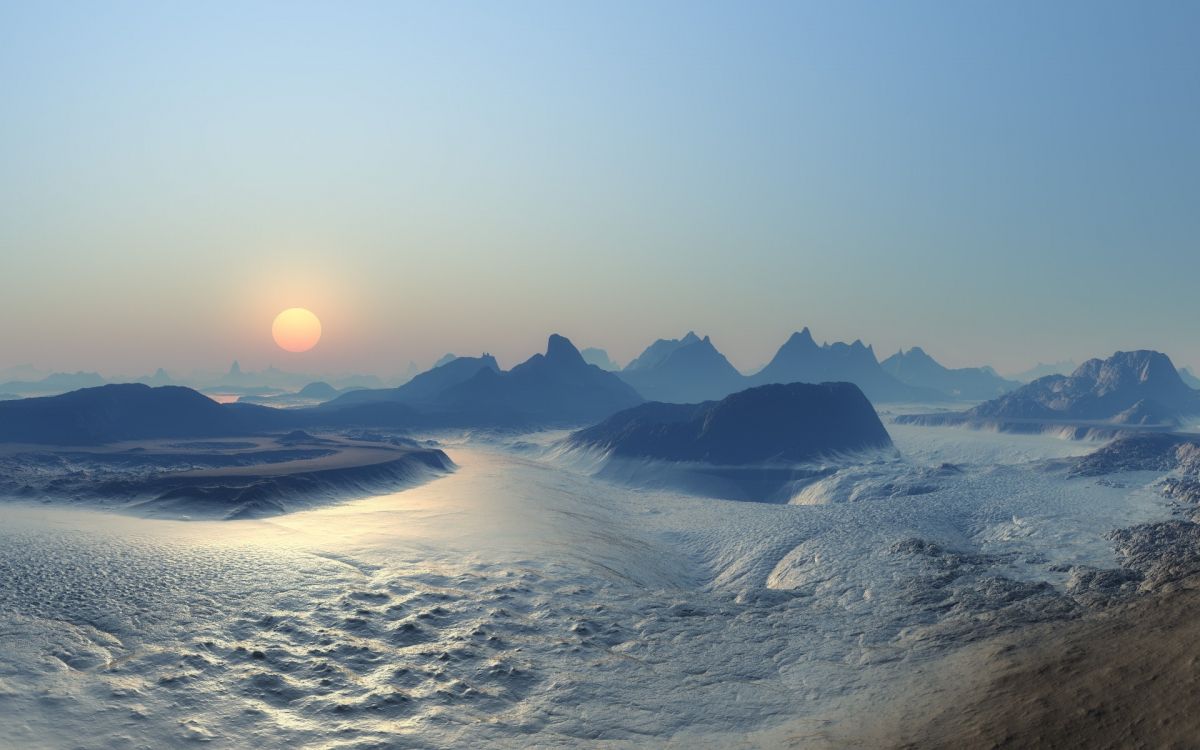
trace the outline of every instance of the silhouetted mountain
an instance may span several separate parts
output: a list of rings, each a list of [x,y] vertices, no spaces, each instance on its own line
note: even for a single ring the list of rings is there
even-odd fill
[[[574,433],[568,440],[574,446],[599,448],[617,456],[730,465],[770,463],[799,463],[834,454],[891,446],[891,440],[870,402],[858,387],[849,383],[767,385],[745,390],[718,401],[691,405],[650,402],[615,414],[599,424]]]
[[[79,390],[60,395],[0,402],[0,441],[61,444],[89,444],[141,439],[184,437],[210,437],[244,434],[282,425],[278,411],[264,407],[240,405],[221,405],[193,390],[177,386],[152,387],[142,384],[114,384]]]
[[[173,384],[173,380],[164,369],[160,367],[156,370],[154,374],[144,378],[139,381],[148,385],[155,386],[168,385]]]
[[[1033,368],[1010,376],[1014,380],[1019,382],[1028,383],[1040,378],[1050,375],[1068,375],[1078,367],[1073,360],[1065,360],[1054,363],[1037,363]]]
[[[490,368],[480,369],[471,378],[443,390],[435,400],[435,409],[447,418],[478,424],[508,425],[571,424],[599,419],[644,400],[633,389],[613,374],[585,362],[577,349],[564,337],[554,334],[549,337],[546,354],[538,354],[504,373]]]
[[[690,332],[683,339],[664,343],[661,339],[639,357],[639,366],[619,373],[620,377],[635,388],[642,396],[650,400],[677,403],[694,403],[722,398],[745,387],[746,380],[713,345],[706,335],[702,340]]]
[[[980,400],[994,398],[1019,387],[1020,383],[1003,379],[991,367],[961,368],[945,368],[919,347],[913,347],[907,352],[901,351],[880,363],[883,370],[907,385],[935,389],[955,398],[967,400]]]
[[[325,405],[330,408],[340,408],[352,404],[389,401],[417,405],[431,405],[445,389],[469,379],[482,369],[498,371],[499,367],[494,357],[485,353],[479,357],[456,357],[447,354],[450,359],[443,357],[444,363],[414,377],[402,386],[389,389],[368,389],[352,391],[332,400]]]
[[[939,401],[947,397],[939,391],[904,384],[883,370],[870,347],[857,340],[851,344],[839,343],[817,345],[807,327],[790,337],[766,366],[748,380],[753,384],[804,382],[809,383],[841,381],[854,383],[873,401]]]
[[[1187,367],[1179,368],[1179,375],[1186,385],[1191,388],[1200,390],[1200,377],[1198,377]]]
[[[606,350],[594,347],[590,347],[581,350],[581,355],[586,362],[597,366],[606,371],[615,371],[620,369],[618,365],[611,360]]]
[[[330,400],[338,395],[338,390],[328,383],[322,381],[318,381],[305,385],[296,395],[301,398],[319,400]]]
[[[1053,375],[1041,378],[1011,393],[968,410],[967,415],[973,418],[1061,419],[1116,421],[1125,424],[1155,424],[1175,420],[1178,416],[1200,413],[1200,393],[1190,388],[1183,382],[1168,356],[1154,351],[1141,350],[1130,352],[1117,352],[1107,360],[1093,359],[1084,363],[1069,376]]]
[[[437,368],[449,363],[458,358],[456,354],[450,353],[445,354],[434,363],[431,369]]]
[[[53,373],[37,381],[10,381],[0,385],[0,391],[22,395],[55,394],[63,392],[102,385],[107,381],[97,373],[91,372],[77,372],[75,373]]]
[[[652,367],[660,363],[676,349],[700,341],[694,332],[689,331],[682,339],[658,339],[624,368],[624,373]]]

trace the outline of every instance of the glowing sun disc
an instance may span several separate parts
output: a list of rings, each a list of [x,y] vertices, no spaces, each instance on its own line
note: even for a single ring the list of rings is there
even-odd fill
[[[298,353],[306,351],[314,347],[320,339],[322,330],[320,322],[316,315],[304,308],[290,308],[279,313],[274,320],[272,327],[272,334],[277,345],[286,351]]]

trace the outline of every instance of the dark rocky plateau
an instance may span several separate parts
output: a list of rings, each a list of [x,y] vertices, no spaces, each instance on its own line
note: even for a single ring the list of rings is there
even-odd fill
[[[653,402],[625,410],[594,426],[574,433],[568,441],[571,446],[602,449],[617,457],[646,458],[678,462],[699,462],[717,465],[778,464],[801,463],[836,454],[891,446],[891,440],[869,401],[858,387],[849,383],[767,385],[742,391],[721,400],[691,405]]]

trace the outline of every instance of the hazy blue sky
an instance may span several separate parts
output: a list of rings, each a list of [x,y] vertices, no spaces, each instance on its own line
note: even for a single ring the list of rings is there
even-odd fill
[[[29,361],[43,367],[127,371],[225,364],[236,356],[247,366],[390,371],[449,352],[493,351],[506,366],[541,348],[552,330],[627,360],[655,337],[707,332],[740,367],[762,363],[792,330],[809,324],[819,339],[864,338],[882,355],[917,343],[950,364],[995,363],[1001,370],[1137,347],[1164,349],[1183,364],[1200,364],[1200,2],[592,3],[2,3],[0,16],[0,366]],[[288,355],[270,343],[271,317],[290,305],[312,308],[324,321],[325,340],[308,354]]]

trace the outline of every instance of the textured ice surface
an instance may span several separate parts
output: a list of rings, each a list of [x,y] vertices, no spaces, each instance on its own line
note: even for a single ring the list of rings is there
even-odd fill
[[[467,436],[446,449],[460,471],[401,493],[263,520],[216,522],[157,521],[75,509],[0,504],[0,746],[153,749],[193,742],[228,748],[570,747],[778,745],[785,739],[817,743],[826,719],[934,651],[1007,625],[1071,613],[1064,564],[1115,565],[1105,531],[1168,515],[1149,475],[1122,475],[1118,481],[1067,478],[1028,462],[1083,452],[1093,447],[1046,438],[888,425],[904,458],[841,468],[813,504],[745,503],[618,486],[543,456],[548,435],[492,444]]]

